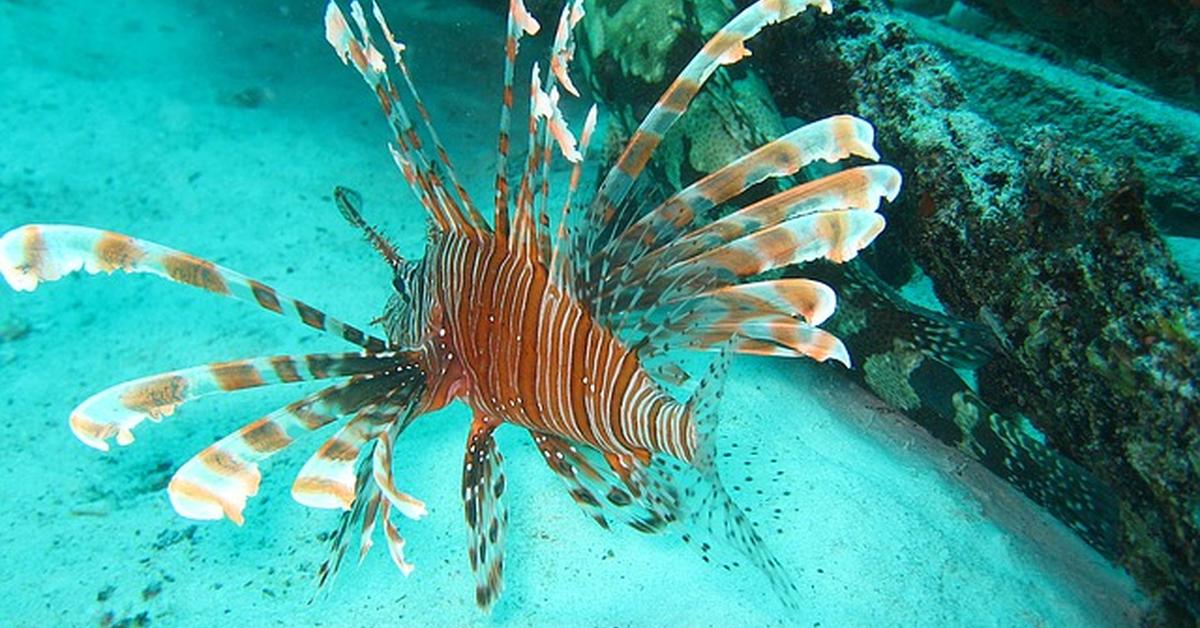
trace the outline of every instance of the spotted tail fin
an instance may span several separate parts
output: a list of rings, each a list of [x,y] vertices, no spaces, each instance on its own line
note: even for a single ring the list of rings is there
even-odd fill
[[[705,562],[719,562],[724,545],[735,550],[752,563],[766,575],[783,603],[793,610],[800,607],[799,590],[791,574],[771,551],[752,523],[723,487],[717,469],[716,431],[724,381],[733,355],[732,347],[724,346],[719,352],[688,404],[696,434],[696,450],[690,465],[686,467],[657,457],[647,473],[661,483],[673,485],[678,496],[681,518],[688,530],[683,539],[700,553]],[[738,561],[734,558],[727,567],[738,567]]]
[[[54,281],[81,269],[92,274],[103,272],[147,273],[256,305],[262,308],[299,321],[324,333],[342,338],[371,352],[384,352],[388,345],[381,339],[368,335],[359,328],[342,322],[307,304],[280,293],[270,286],[204,259],[151,242],[112,232],[87,227],[64,225],[26,225],[0,236],[0,272],[12,288],[21,291],[32,291],[42,282]]]

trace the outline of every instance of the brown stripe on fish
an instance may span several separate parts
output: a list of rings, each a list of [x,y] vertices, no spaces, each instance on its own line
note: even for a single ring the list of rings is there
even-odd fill
[[[347,508],[354,502],[355,496],[353,489],[343,484],[333,480],[316,476],[298,477],[293,483],[292,488],[293,493],[312,494],[321,494],[332,495]]]
[[[229,294],[229,289],[224,279],[213,263],[185,253],[173,252],[163,257],[162,266],[167,274],[172,280],[204,289],[219,294]]]
[[[232,504],[227,499],[223,499],[218,493],[210,490],[205,486],[197,483],[182,479],[176,476],[170,482],[168,487],[174,501],[181,499],[191,502],[216,504],[220,506],[226,517],[239,526],[244,524],[244,518],[239,508]]]
[[[331,422],[336,418],[327,414],[315,411],[311,409],[312,401],[301,400],[288,405],[285,410],[297,419],[304,428],[311,431],[324,426]]]
[[[311,375],[317,379],[323,379],[329,377],[329,369],[333,362],[327,355],[321,354],[313,354],[305,356],[306,365]]]
[[[300,301],[294,301],[295,308],[301,319],[305,324],[316,329],[325,331],[325,319],[326,315],[321,311],[306,304]]]
[[[315,455],[321,458],[331,460],[343,462],[354,460],[362,447],[353,443],[349,443],[338,438],[331,438],[324,443],[318,450]]]
[[[109,273],[119,270],[127,271],[144,258],[146,254],[127,236],[106,230],[94,246],[94,254],[101,269]]]
[[[257,471],[249,464],[232,453],[221,449],[215,446],[210,446],[196,456],[209,470],[221,477],[236,480],[248,487],[257,487],[260,477]]]
[[[342,331],[342,335],[345,340],[354,344],[361,346],[365,339],[365,334],[360,330],[354,327],[348,325],[344,325]]]
[[[45,265],[47,248],[40,229],[36,226],[30,225],[23,230],[23,269],[37,277],[45,277],[47,269]]]
[[[81,412],[73,412],[69,418],[69,425],[72,431],[89,445],[108,451],[108,446],[104,441],[118,433],[118,427],[108,422],[98,423]]]
[[[611,423],[616,441],[623,447],[632,448],[634,444],[630,436],[625,429],[625,420],[631,418],[626,413],[622,412],[632,383],[636,382],[635,376],[639,369],[638,361],[635,353],[631,351],[623,351],[623,355],[618,365],[609,401],[607,420]]]
[[[731,29],[727,26],[717,33],[710,39],[696,56],[696,60],[702,60],[705,65],[700,67],[718,64],[727,64],[735,62],[747,54],[744,43],[747,34],[739,30]]]
[[[127,408],[147,415],[155,419],[172,415],[176,407],[185,400],[187,394],[188,386],[186,379],[176,375],[172,375],[151,380],[130,389],[121,395],[121,403]]]
[[[262,453],[269,453],[277,451],[287,446],[293,440],[277,422],[267,418],[262,418],[242,428],[239,433],[247,445],[257,452]]]
[[[643,170],[662,139],[659,134],[648,131],[639,131],[634,137],[623,153],[618,165],[620,169],[620,173],[628,179],[625,186],[626,190],[632,182]],[[612,211],[612,202],[608,202],[604,208],[608,211]]]
[[[282,314],[283,310],[274,289],[255,280],[248,280],[248,284],[256,300],[261,307]]]
[[[265,381],[255,366],[249,362],[244,360],[214,363],[209,366],[212,375],[222,390],[231,391],[265,385]]]
[[[667,92],[663,94],[659,101],[659,105],[666,110],[681,114],[686,109],[701,87],[699,83],[689,78],[680,78],[674,85],[669,88]]]
[[[295,360],[288,356],[277,356],[270,359],[270,362],[277,376],[282,382],[289,383],[299,382],[305,379],[299,374]]]
[[[375,86],[375,91],[381,108],[385,115],[386,116],[390,116],[393,108],[391,99],[387,91],[382,83],[380,83]]]

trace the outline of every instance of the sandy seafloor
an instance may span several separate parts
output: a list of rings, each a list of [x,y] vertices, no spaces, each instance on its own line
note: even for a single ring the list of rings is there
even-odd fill
[[[323,438],[306,439],[263,466],[264,486],[246,509],[247,524],[187,521],[173,513],[163,490],[172,470],[214,439],[302,394],[295,386],[194,402],[163,423],[139,428],[135,445],[104,455],[77,442],[65,423],[71,408],[92,393],[126,379],[211,361],[271,354],[345,350],[345,345],[251,307],[148,277],[71,277],[27,295],[0,288],[0,319],[11,338],[0,343],[0,419],[7,447],[0,461],[0,624],[7,625],[239,625],[885,626],[1086,626],[1129,623],[1140,603],[1128,580],[1010,489],[906,424],[874,398],[842,381],[831,368],[793,361],[740,359],[728,380],[721,443],[740,447],[723,470],[781,558],[795,569],[808,603],[798,615],[787,615],[757,572],[726,573],[709,567],[671,537],[645,537],[625,528],[606,533],[582,515],[519,429],[501,429],[511,509],[505,595],[489,617],[475,609],[457,488],[469,414],[461,404],[421,420],[404,435],[395,460],[401,488],[427,501],[430,517],[400,524],[416,571],[406,579],[392,566],[381,541],[360,567],[346,566],[331,591],[310,604],[314,573],[328,546],[317,537],[335,526],[337,513],[302,508],[287,496],[293,474]],[[339,64],[322,38],[320,2],[111,2],[9,0],[0,9],[0,231],[27,222],[65,222],[105,227],[181,248],[247,273],[350,321],[371,321],[390,291],[387,268],[338,215],[328,196],[335,183],[355,187],[366,198],[366,211],[412,256],[420,253],[422,217],[385,151],[386,129],[359,77]],[[394,2],[389,10],[443,134],[476,199],[490,199],[503,22],[471,6]],[[754,494],[742,479],[749,469],[764,495]]]

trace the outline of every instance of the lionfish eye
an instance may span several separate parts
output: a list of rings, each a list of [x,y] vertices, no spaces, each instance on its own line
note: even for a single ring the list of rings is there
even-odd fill
[[[407,286],[403,276],[397,275],[393,278],[392,285],[396,292],[402,295],[407,295]]]

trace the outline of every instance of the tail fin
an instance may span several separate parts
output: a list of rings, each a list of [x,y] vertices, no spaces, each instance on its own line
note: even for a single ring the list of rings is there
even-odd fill
[[[791,574],[773,554],[750,520],[725,490],[718,476],[716,442],[717,413],[722,395],[724,380],[734,352],[732,346],[726,346],[720,352],[688,404],[696,433],[696,449],[689,469],[656,457],[653,466],[654,471],[662,480],[677,486],[680,518],[687,530],[682,539],[698,550],[704,562],[715,563],[727,569],[741,566],[736,558],[726,561],[719,558],[720,544],[733,549],[749,560],[767,576],[780,600],[792,610],[800,607],[799,590]]]

